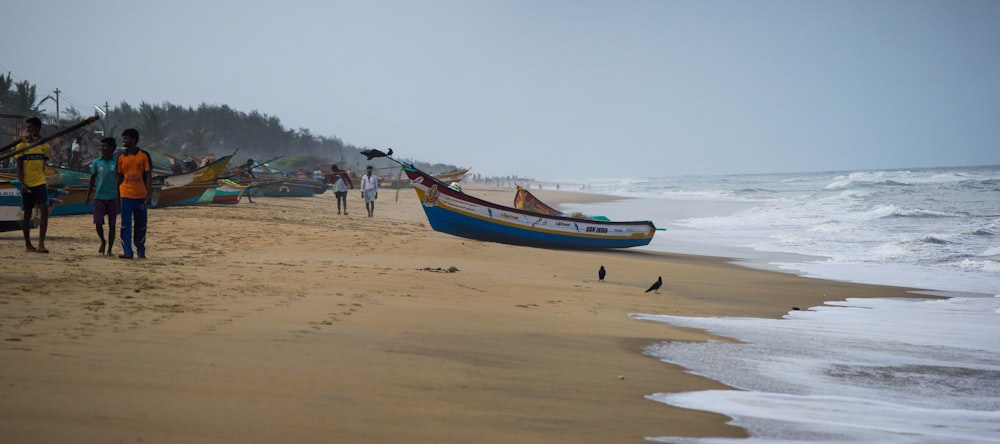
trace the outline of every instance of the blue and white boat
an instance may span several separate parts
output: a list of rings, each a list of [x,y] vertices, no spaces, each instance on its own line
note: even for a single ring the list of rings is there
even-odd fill
[[[470,239],[508,244],[550,248],[591,250],[635,247],[649,244],[658,228],[650,221],[628,221],[616,222],[594,218],[572,217],[554,211],[538,212],[495,204],[467,194],[408,164],[402,163],[403,169],[411,181],[431,226],[434,230]]]

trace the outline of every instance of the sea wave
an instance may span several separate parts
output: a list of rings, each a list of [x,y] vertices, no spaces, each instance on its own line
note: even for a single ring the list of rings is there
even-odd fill
[[[881,214],[880,218],[941,218],[964,217],[969,217],[970,213],[964,212],[942,211],[917,208],[905,208],[894,205],[879,205],[871,211],[876,214]]]

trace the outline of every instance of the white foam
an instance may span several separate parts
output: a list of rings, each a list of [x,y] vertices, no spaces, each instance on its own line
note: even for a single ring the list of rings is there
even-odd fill
[[[834,396],[802,396],[734,391],[709,391],[694,393],[656,394],[648,397],[653,400],[690,409],[714,411],[736,418],[732,423],[747,429],[753,437],[749,439],[706,439],[675,437],[649,437],[651,441],[698,444],[719,443],[805,443],[828,442],[861,443],[885,442],[902,443],[960,442],[965,443],[996,443],[1000,434],[1000,412],[925,409],[878,401]]]
[[[637,318],[701,329],[738,340],[742,343],[715,342],[703,343],[667,342],[648,347],[646,353],[745,391],[714,391],[651,395],[651,399],[687,408],[712,411],[735,417],[735,423],[749,429],[756,442],[991,442],[1000,436],[1000,297],[963,297],[939,300],[851,299],[801,311],[791,311],[782,319],[728,318],[700,318],[657,315],[632,315]],[[732,442],[725,440],[669,439],[669,442]]]

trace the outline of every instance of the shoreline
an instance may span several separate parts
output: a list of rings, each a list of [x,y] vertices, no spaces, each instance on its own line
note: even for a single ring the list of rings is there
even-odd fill
[[[783,272],[749,269],[724,258],[632,250],[587,252],[537,249],[471,241],[431,231],[412,190],[382,190],[374,218],[366,218],[356,190],[349,193],[351,216],[337,216],[330,192],[314,198],[255,198],[255,204],[168,208],[150,212],[148,261],[126,261],[97,257],[98,241],[89,216],[68,216],[50,219],[48,255],[24,254],[20,232],[0,233],[6,293],[0,298],[0,372],[8,389],[0,397],[0,435],[18,442],[80,441],[91,442],[131,439],[158,442],[389,441],[405,435],[408,442],[640,442],[647,436],[742,437],[747,434],[719,414],[676,408],[644,398],[651,393],[729,388],[643,354],[643,348],[658,342],[721,340],[702,332],[632,319],[630,313],[706,316],[780,317],[794,306],[809,307],[849,297],[913,297],[910,289],[818,280]],[[548,203],[599,202],[607,196],[574,191],[531,190]],[[466,187],[468,192],[495,202],[513,200],[513,189]],[[665,278],[661,294],[643,293],[658,274]],[[607,282],[597,282],[596,270],[601,264],[608,268]]]

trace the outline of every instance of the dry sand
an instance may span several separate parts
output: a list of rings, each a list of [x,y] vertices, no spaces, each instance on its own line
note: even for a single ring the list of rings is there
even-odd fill
[[[807,307],[850,297],[905,296],[903,289],[823,281],[729,265],[726,259],[635,251],[575,252],[511,246],[467,240],[431,231],[412,190],[382,190],[374,218],[367,218],[357,190],[350,193],[350,216],[337,216],[331,193],[312,198],[255,198],[255,204],[167,208],[151,210],[147,261],[101,258],[90,215],[52,218],[46,244],[51,254],[24,253],[20,231],[0,233],[3,287],[0,297],[0,443],[96,442],[193,443],[248,442],[315,442],[638,443],[648,436],[746,436],[720,415],[671,407],[644,398],[651,393],[725,387],[641,354],[644,346],[667,340],[695,341],[709,339],[701,332],[630,319],[628,313],[778,317],[794,306]],[[602,200],[602,196],[544,190],[535,193],[549,203]],[[496,202],[511,202],[513,191],[466,187],[466,191]],[[661,274],[665,282],[659,295],[643,291]],[[608,269],[607,282],[596,281],[600,264]]]

